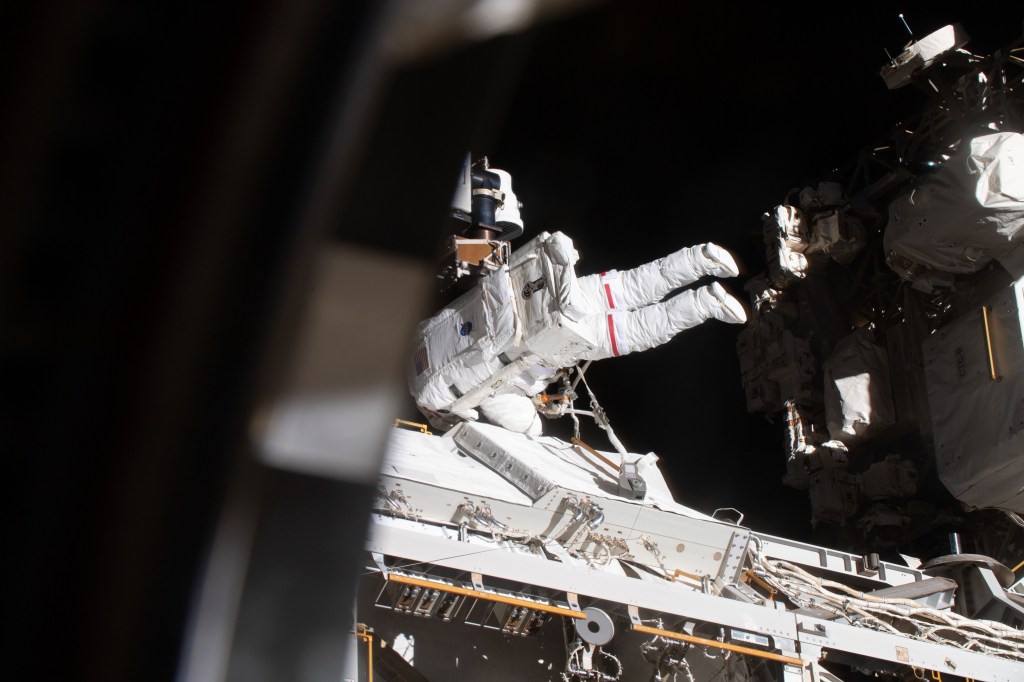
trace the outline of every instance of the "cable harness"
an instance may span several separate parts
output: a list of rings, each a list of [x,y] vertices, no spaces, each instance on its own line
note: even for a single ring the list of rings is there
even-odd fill
[[[786,561],[767,559],[755,537],[753,559],[755,574],[787,597],[800,608],[813,607],[828,610],[852,625],[956,647],[973,652],[1024,661],[1024,632],[998,622],[969,618],[954,612],[929,607],[909,599],[879,597],[864,593],[837,582],[815,576],[798,566]]]

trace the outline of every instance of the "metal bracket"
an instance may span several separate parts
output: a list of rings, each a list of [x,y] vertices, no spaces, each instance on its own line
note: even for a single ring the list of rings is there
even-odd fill
[[[388,570],[384,562],[383,554],[379,552],[371,552],[371,557],[373,561],[382,574],[386,577],[388,574]]]
[[[750,540],[750,532],[738,530],[733,533],[719,576],[727,583],[734,584],[740,582],[743,566]]]

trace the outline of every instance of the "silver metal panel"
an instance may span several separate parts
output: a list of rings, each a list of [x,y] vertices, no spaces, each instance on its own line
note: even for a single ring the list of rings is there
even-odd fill
[[[740,576],[747,553],[751,534],[747,529],[736,528],[732,534],[719,576],[728,583],[740,583]]]
[[[855,626],[829,622],[797,615],[800,642],[878,659],[972,679],[993,682],[1018,682],[1024,678],[1024,663],[967,651],[959,648],[921,641]]]
[[[541,473],[542,469],[518,458],[513,450],[502,445],[497,439],[489,437],[487,431],[472,428],[468,423],[455,431],[453,438],[460,448],[497,473],[519,490],[535,501],[551,490],[555,485],[550,479]]]
[[[536,555],[516,554],[494,548],[469,545],[441,537],[428,525],[406,520],[376,518],[372,526],[373,532],[367,546],[369,550],[426,564],[432,564],[524,583],[562,592],[569,592],[650,610],[659,611],[735,627],[760,634],[796,639],[795,622],[792,615],[767,607],[745,604],[693,591],[679,582],[652,583],[593,569],[550,561]]]
[[[496,521],[509,527],[511,535],[531,535],[543,538],[564,538],[579,529],[584,540],[590,530],[601,536],[623,540],[636,561],[658,570],[663,566],[669,573],[677,569],[700,575],[719,576],[729,555],[729,547],[737,527],[718,522],[693,519],[626,500],[598,500],[605,518],[595,528],[584,527],[586,519],[572,523],[572,511],[563,506],[562,501],[576,492],[559,488],[552,490],[532,508],[525,496],[515,491],[522,499],[514,502],[478,493],[474,485],[453,480],[444,487],[384,474],[379,482],[386,492],[400,490],[409,507],[398,515],[439,524],[458,524],[468,522],[471,528],[487,531],[490,527],[467,518],[459,509],[464,503],[487,506]]]
[[[583,495],[608,499],[623,499],[618,492],[618,470],[610,471],[607,466],[595,464],[592,456],[585,454],[575,445],[553,437],[533,437],[508,431],[492,425],[476,423],[462,423],[457,430],[474,434],[503,448],[525,465],[543,471],[543,477],[562,487]],[[698,519],[711,519],[707,515],[676,502],[656,465],[657,457],[650,453],[643,456],[632,454],[628,456],[637,462],[640,474],[647,481],[647,493],[644,504]],[[619,453],[601,452],[614,462],[622,458]]]
[[[679,569],[700,575],[718,576],[728,557],[728,549],[736,527],[719,522],[698,520],[649,507],[634,509],[632,519],[628,515],[630,505],[622,507],[622,514],[618,513],[620,505],[610,501],[605,505],[607,525],[616,524],[615,531],[622,531],[625,537],[636,540],[641,547],[644,538],[656,545],[664,565],[670,572]]]
[[[788,561],[806,566],[823,568],[831,571],[854,575],[888,585],[898,585],[921,580],[927,577],[922,571],[886,562],[879,562],[877,573],[864,570],[862,564],[862,556],[759,533],[752,533],[761,543],[767,556]]]
[[[830,622],[772,608],[734,601],[690,590],[678,583],[651,583],[613,574],[550,561],[535,555],[514,553],[485,547],[473,547],[438,536],[438,529],[412,521],[379,517],[375,521],[368,549],[384,554],[523,583],[561,592],[571,592],[593,598],[741,629],[758,634],[797,641],[800,652],[817,656],[818,649],[832,649],[867,658],[871,658],[993,682],[1015,682],[1024,678],[1024,663],[853,626]]]
[[[1024,449],[1024,278],[989,298],[985,303],[929,336],[924,343],[925,372],[934,437],[937,472],[943,483],[957,499],[973,507],[997,507],[1024,514],[1024,459],[1018,456]]]
[[[738,527],[709,518],[673,501],[659,476],[648,475],[651,491],[643,502],[616,495],[617,478],[610,473],[594,469],[591,462],[569,444],[553,438],[531,438],[491,426],[465,423],[450,438],[394,429],[380,483],[387,493],[400,490],[409,507],[394,511],[399,515],[444,524],[468,522],[473,529],[488,530],[487,524],[474,523],[459,509],[463,504],[486,505],[495,520],[520,533],[546,538],[569,537],[574,529],[581,529],[578,539],[585,547],[588,531],[622,543],[637,562],[671,573],[677,569],[699,575],[719,576],[730,555],[729,549]],[[603,518],[594,528],[580,528],[580,523],[571,524],[572,512],[563,505],[570,496],[581,502],[588,497],[601,508]],[[508,463],[510,476],[501,476],[484,463],[501,469]],[[650,470],[656,472],[652,456],[648,456]],[[523,472],[526,478],[516,481],[517,472]],[[603,552],[593,544],[584,548]],[[471,452],[480,462],[459,451]]]
[[[452,439],[395,430],[381,482],[386,491],[401,489],[410,507],[408,516],[443,523],[458,523],[469,520],[459,516],[459,506],[466,503],[487,505],[498,522],[532,536],[557,538],[570,530],[570,513],[562,504],[569,495],[582,500],[588,492],[605,516],[593,532],[625,541],[629,551],[638,562],[670,572],[678,570],[735,581],[746,545],[733,536],[750,532],[720,521],[689,517],[684,506],[663,504],[670,511],[652,506],[650,498],[642,502],[624,499],[600,488],[585,460],[554,439],[531,439],[486,425],[463,425],[467,433],[480,435],[479,443],[492,442],[505,449],[514,460],[544,468],[552,477],[572,485],[551,488],[530,507],[532,498],[484,465],[460,453]],[[864,571],[860,556],[756,533],[769,556],[873,580],[881,587],[920,580],[924,576],[920,571],[882,562],[876,573]],[[614,482],[609,474],[607,484],[610,491]]]
[[[397,479],[407,479],[451,490],[473,490],[474,494],[521,504],[530,504],[530,499],[501,476],[482,464],[460,453],[451,439],[396,428],[392,429],[381,474]]]

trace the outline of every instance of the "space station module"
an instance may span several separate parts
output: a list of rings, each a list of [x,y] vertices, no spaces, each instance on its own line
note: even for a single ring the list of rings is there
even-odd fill
[[[513,253],[505,265],[481,278],[473,288],[418,326],[408,384],[418,406],[437,428],[446,428],[461,420],[476,420],[480,415],[510,430],[540,435],[540,421],[532,398],[558,378],[559,370],[583,361],[619,356],[664,344],[680,332],[711,319],[740,324],[746,320],[745,307],[717,282],[697,289],[687,289],[663,301],[667,295],[705,276],[732,277],[738,274],[736,262],[726,249],[710,243],[688,247],[637,268],[576,277],[575,266],[579,257],[570,238],[561,232],[543,232]]]
[[[886,261],[890,268],[917,289],[929,292],[935,287],[952,287],[955,275],[978,272],[994,260],[1017,279],[1024,275],[1024,249],[1020,249],[1024,224],[1024,135],[1016,132],[996,132],[967,139],[935,172],[916,183],[890,204],[888,222],[884,234]]]

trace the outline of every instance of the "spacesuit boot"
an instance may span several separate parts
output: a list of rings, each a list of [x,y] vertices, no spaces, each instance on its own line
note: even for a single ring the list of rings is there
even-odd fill
[[[707,243],[702,246],[700,255],[705,274],[720,278],[731,278],[739,275],[739,267],[734,257],[724,248],[713,243]]]
[[[745,307],[741,301],[733,296],[717,281],[710,285],[696,290],[695,302],[697,307],[707,314],[705,319],[713,318],[730,324],[741,324],[747,322],[748,316]]]
[[[712,276],[720,278],[736,277],[740,272],[735,258],[724,248],[713,243],[707,243],[684,248],[665,257],[662,261],[662,275],[674,283],[676,288],[692,283],[705,276]]]

